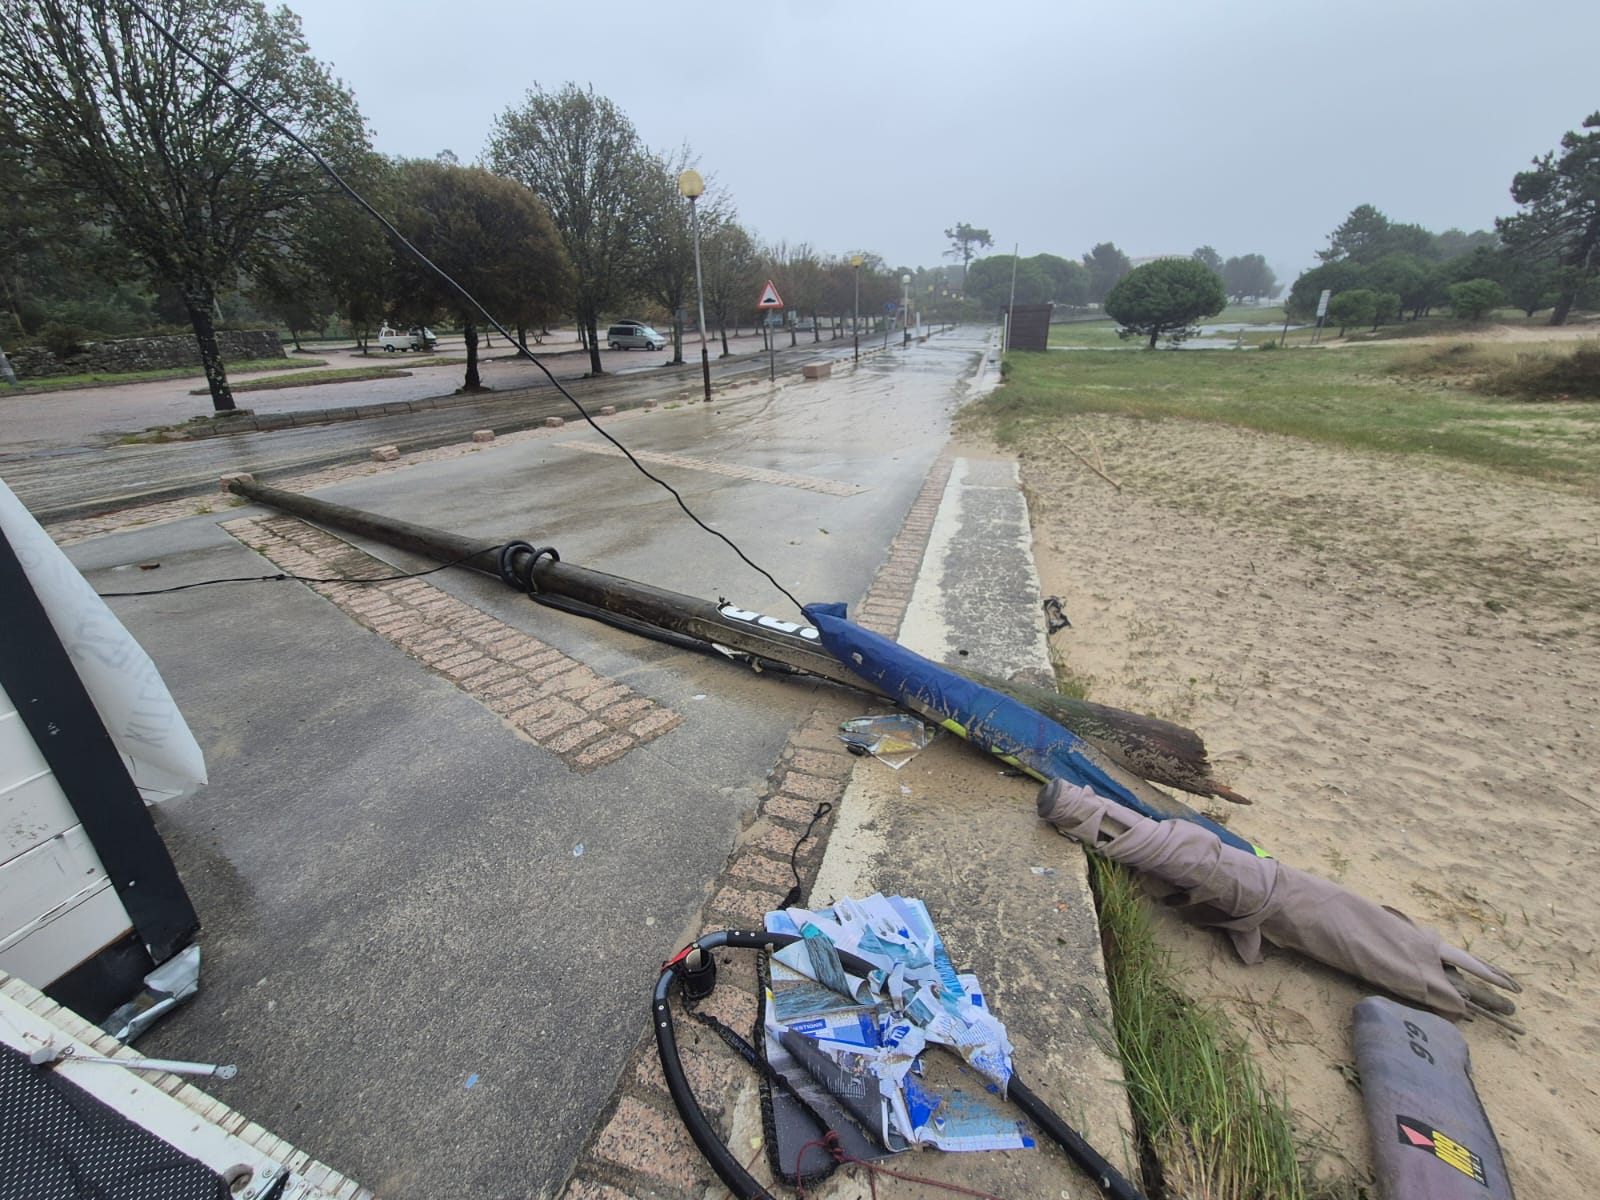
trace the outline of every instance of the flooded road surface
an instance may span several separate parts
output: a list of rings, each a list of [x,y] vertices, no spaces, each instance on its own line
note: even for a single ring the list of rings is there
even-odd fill
[[[263,479],[366,458],[373,447],[392,443],[409,451],[466,440],[474,429],[489,428],[501,433],[541,424],[548,416],[577,417],[571,403],[549,386],[497,391],[470,402],[368,418],[196,441],[112,445],[117,431],[161,424],[164,401],[141,399],[147,389],[171,388],[169,383],[128,387],[122,400],[109,400],[99,389],[6,399],[5,443],[0,446],[0,474],[36,516],[50,520],[214,490],[218,475],[235,471],[253,471]],[[444,373],[458,368],[427,368],[437,379],[408,378],[328,385],[260,394],[261,411],[302,411],[391,402],[408,395],[415,384],[425,396],[448,392]],[[701,376],[697,363],[675,368],[628,371],[598,381],[567,381],[584,406],[627,406],[648,399],[693,398],[699,394]],[[778,349],[779,375],[813,359],[849,360],[851,344],[842,339]],[[765,355],[746,353],[712,365],[713,386],[718,389],[745,379],[758,379],[769,370]],[[503,367],[518,374],[500,377],[501,385],[534,380],[538,368],[524,362]],[[644,357],[618,352],[604,357],[632,365]],[[52,422],[50,413],[77,413]]]

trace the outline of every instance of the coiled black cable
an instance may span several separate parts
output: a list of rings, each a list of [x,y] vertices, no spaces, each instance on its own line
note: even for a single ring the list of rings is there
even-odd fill
[[[660,1062],[669,1092],[694,1143],[737,1200],[778,1200],[750,1174],[712,1128],[688,1083],[678,1050],[670,1004],[671,990],[692,951],[699,950],[703,956],[723,947],[750,949],[780,948],[801,940],[798,935],[753,931],[728,930],[705,934],[664,965],[653,990],[651,1016]],[[1143,1194],[1013,1073],[1006,1093],[1046,1136],[1056,1142],[1110,1200],[1146,1200]],[[871,963],[841,950],[839,960],[848,972],[865,977],[873,970]]]

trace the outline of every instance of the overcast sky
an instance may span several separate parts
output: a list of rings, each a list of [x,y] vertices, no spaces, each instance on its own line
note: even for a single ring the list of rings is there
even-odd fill
[[[705,172],[730,191],[745,226],[764,239],[808,243],[824,253],[879,252],[893,265],[934,266],[947,246],[942,231],[960,220],[992,231],[996,251],[1076,256],[1108,239],[1133,258],[1213,245],[1224,257],[1262,252],[1287,285],[1355,205],[1373,203],[1393,220],[1473,231],[1512,211],[1510,177],[1600,106],[1600,0],[1547,0],[1528,6],[1465,0],[1389,0],[1264,4],[1184,0],[909,2],[621,3],[401,0],[292,0],[312,48],[354,91],[382,153],[430,157],[447,147],[469,164],[483,153],[494,118],[534,86],[589,85],[621,106],[653,149],[689,144]]]

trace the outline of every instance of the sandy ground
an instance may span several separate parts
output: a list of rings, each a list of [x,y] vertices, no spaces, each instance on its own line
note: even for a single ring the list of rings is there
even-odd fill
[[[1053,639],[1071,670],[1092,677],[1092,698],[1181,720],[1202,732],[1226,779],[1256,804],[1230,810],[1229,822],[1282,860],[1332,878],[1396,908],[1521,977],[1522,1039],[1481,1020],[1464,1025],[1479,1090],[1520,1195],[1562,1200],[1594,1196],[1600,1162],[1600,981],[1594,949],[1600,909],[1596,767],[1600,762],[1600,500],[1463,468],[1326,449],[1238,430],[1085,417],[1022,456],[1044,593],[1062,596],[1074,626]],[[1353,980],[1271,947],[1265,964],[1245,967],[1222,937],[1163,917],[1191,993],[1220,1003],[1256,1048],[1271,1080],[1286,1087],[1301,1134],[1323,1150],[1319,1171],[1361,1178],[1369,1172],[1370,1146],[1352,1070],[1351,1006],[1367,992]],[[1060,437],[1084,448],[1091,432],[1120,493],[1060,448]]]

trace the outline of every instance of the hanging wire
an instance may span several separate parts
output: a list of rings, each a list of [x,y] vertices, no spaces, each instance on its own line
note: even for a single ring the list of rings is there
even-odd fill
[[[466,288],[424,254],[352,186],[313,147],[186,46],[145,8],[139,0],[124,0],[130,8],[152,26],[175,51],[197,67],[308,156],[351,199],[382,226],[388,235],[420,264],[458,294],[468,305],[541,371],[560,394],[569,401],[585,421],[607,441],[617,448],[641,474],[668,492],[685,515],[701,529],[722,541],[747,565],[771,584],[800,611],[804,609],[800,601],[764,568],[750,558],[733,540],[698,517],[670,484],[648,471],[622,443],[597,424],[581,403],[562,384],[546,365],[525,347]]]

